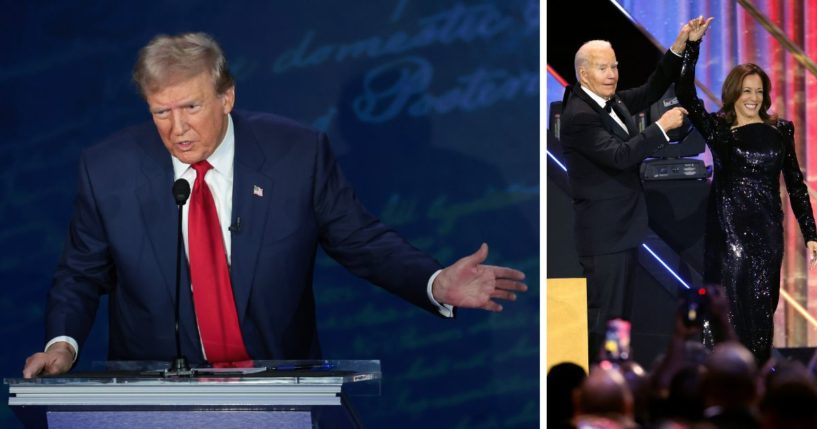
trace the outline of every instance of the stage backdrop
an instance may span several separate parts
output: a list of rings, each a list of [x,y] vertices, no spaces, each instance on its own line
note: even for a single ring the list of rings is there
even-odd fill
[[[381,359],[384,376],[382,395],[355,400],[363,421],[370,427],[512,428],[538,426],[539,359],[538,150],[538,2],[533,0],[459,1],[447,0],[206,2],[193,0],[131,3],[88,0],[42,5],[38,2],[7,2],[0,23],[0,95],[0,155],[2,231],[0,237],[3,289],[0,305],[3,377],[19,376],[26,356],[43,348],[43,317],[46,294],[69,222],[80,151],[120,128],[150,119],[129,78],[137,50],[156,34],[205,30],[222,43],[237,79],[237,108],[279,113],[328,132],[343,168],[368,208],[418,246],[447,264],[476,250],[483,240],[491,245],[490,263],[509,265],[527,271],[531,291],[499,315],[462,310],[454,321],[435,318],[354,277],[323,254],[318,257],[315,282],[321,340],[327,359]],[[100,311],[92,337],[82,350],[80,368],[106,358],[106,311]],[[16,421],[5,404],[0,410],[0,427],[16,427]]]

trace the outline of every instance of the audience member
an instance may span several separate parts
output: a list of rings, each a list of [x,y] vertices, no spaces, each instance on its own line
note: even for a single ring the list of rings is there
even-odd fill
[[[547,385],[547,427],[552,428],[571,428],[571,422],[574,412],[572,398],[586,376],[585,370],[580,366],[576,364],[568,362],[565,362],[554,365],[548,372],[546,381]]]

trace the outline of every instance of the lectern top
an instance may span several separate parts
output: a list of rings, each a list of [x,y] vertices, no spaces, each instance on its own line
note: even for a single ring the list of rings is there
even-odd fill
[[[5,378],[4,382],[11,386],[29,385],[100,384],[162,384],[173,383],[202,384],[218,383],[265,384],[341,384],[380,380],[381,376],[379,360],[262,360],[251,362],[243,367],[229,368],[215,368],[204,366],[192,368],[192,376],[168,376],[164,374],[170,363],[161,361],[110,361],[94,363],[92,371],[72,372],[55,376],[41,376],[30,379],[18,378]]]

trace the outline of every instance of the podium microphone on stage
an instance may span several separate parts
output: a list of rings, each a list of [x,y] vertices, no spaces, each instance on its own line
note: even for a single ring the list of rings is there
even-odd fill
[[[182,355],[180,341],[179,325],[180,315],[180,287],[181,259],[183,243],[182,226],[182,221],[183,207],[190,195],[191,189],[187,180],[183,179],[179,179],[174,182],[172,190],[174,198],[178,207],[178,230],[176,266],[176,288],[175,297],[176,301],[175,316],[175,331],[176,357],[171,364],[171,368],[165,371],[164,376],[190,376],[192,373],[186,358]]]

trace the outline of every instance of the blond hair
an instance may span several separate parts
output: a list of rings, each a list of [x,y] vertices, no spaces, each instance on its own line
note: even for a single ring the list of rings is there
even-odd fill
[[[138,57],[133,70],[133,80],[143,96],[153,93],[165,86],[180,82],[194,77],[204,72],[208,72],[212,78],[217,94],[222,94],[236,84],[229,71],[226,59],[218,43],[206,33],[197,33],[185,33],[174,36],[164,35],[158,35],[139,51]]]

